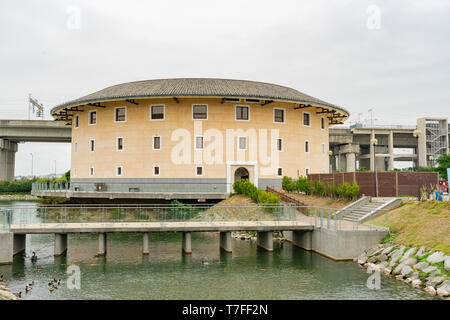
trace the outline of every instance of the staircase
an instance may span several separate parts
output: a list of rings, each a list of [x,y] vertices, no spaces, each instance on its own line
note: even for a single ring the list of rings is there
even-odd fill
[[[339,219],[355,222],[361,222],[369,218],[373,217],[386,210],[390,209],[399,205],[402,201],[401,199],[393,198],[377,198],[365,197],[335,213]]]

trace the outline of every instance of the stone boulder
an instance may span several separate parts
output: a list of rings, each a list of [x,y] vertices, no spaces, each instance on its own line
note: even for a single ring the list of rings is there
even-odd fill
[[[357,262],[361,265],[365,264],[367,262],[368,258],[365,256],[361,256],[359,257]]]
[[[392,268],[388,267],[386,267],[382,269],[384,275],[385,274],[387,276],[389,276],[391,274],[392,270]]]
[[[383,254],[387,255],[393,250],[394,246],[389,246],[383,250],[382,253]]]
[[[434,296],[436,295],[436,291],[434,287],[430,286],[427,286],[424,290],[431,295]]]
[[[378,260],[377,256],[373,255],[374,256],[371,256],[368,260],[369,263],[374,263]]]
[[[381,262],[387,261],[388,260],[388,256],[385,254],[383,253],[379,255],[378,258]]]
[[[422,271],[430,266],[429,265],[427,262],[423,261],[424,262],[420,262],[412,266],[416,269]]]
[[[420,288],[422,284],[422,281],[419,279],[413,279],[411,283],[413,287],[418,288]]]
[[[426,260],[430,263],[437,263],[441,262],[445,260],[445,256],[443,252],[434,252],[434,253],[427,257]]]
[[[437,267],[433,266],[430,266],[422,270],[423,272],[428,274],[438,270]]]
[[[400,258],[400,263],[401,263],[411,257],[417,250],[414,246],[413,248],[408,249],[403,255],[401,259]]]
[[[0,297],[3,297],[7,299],[8,300],[17,300],[17,298],[14,294],[9,291],[5,290],[0,290]]]
[[[413,269],[410,266],[406,265],[402,268],[401,273],[403,277],[407,277],[409,275],[413,273]]]
[[[401,274],[401,272],[403,268],[406,265],[400,264],[394,268],[392,272],[395,275]]]
[[[389,255],[391,258],[391,262],[396,263],[397,263],[398,258],[402,255],[403,251],[403,249],[398,249],[394,251]]]
[[[450,296],[450,280],[447,280],[443,282],[442,285],[439,286],[436,291],[437,294],[442,297],[446,297]]]
[[[431,286],[436,288],[437,286],[443,282],[444,278],[443,276],[434,276],[436,277],[432,277],[426,282],[427,286]]]
[[[450,271],[450,256],[446,256],[444,262],[444,267],[446,271]]]
[[[425,255],[425,251],[426,251],[424,246],[421,246],[417,252],[416,255],[417,256],[420,258],[424,255]]]
[[[413,258],[409,258],[407,259],[402,262],[404,265],[411,266],[415,265],[417,263],[417,259]]]

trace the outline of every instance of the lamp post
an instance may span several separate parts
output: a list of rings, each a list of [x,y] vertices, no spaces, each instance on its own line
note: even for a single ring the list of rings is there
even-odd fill
[[[372,138],[370,141],[370,143],[373,147],[374,155],[373,159],[374,163],[375,181],[376,195],[377,198],[378,196],[378,180],[377,173],[376,156],[376,151],[375,147],[378,143],[378,141],[376,138]]]
[[[33,155],[34,154],[30,153],[31,157],[31,175],[33,178]]]
[[[416,154],[417,162],[418,181],[418,199],[420,202],[420,170],[419,153],[420,155],[419,148],[419,139],[422,133],[420,130],[417,129],[413,131],[413,137],[416,138],[417,142],[417,156]]]

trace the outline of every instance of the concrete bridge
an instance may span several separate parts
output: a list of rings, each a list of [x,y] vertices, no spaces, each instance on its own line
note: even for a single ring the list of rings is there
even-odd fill
[[[23,142],[71,142],[71,127],[66,125],[62,122],[50,120],[0,120],[0,176],[1,180],[14,180],[15,154],[18,149],[17,144]]]

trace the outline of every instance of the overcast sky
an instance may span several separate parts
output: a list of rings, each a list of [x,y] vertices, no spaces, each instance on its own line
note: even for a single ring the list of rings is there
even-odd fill
[[[253,80],[285,85],[348,109],[352,115],[350,120],[369,118],[368,109],[372,108],[376,123],[414,125],[420,116],[450,116],[450,1],[443,0],[391,1],[332,0],[326,1],[269,1],[261,0],[195,1],[78,1],[23,1],[0,1],[0,86],[0,119],[28,119],[28,93],[45,105],[48,120],[50,107],[118,83],[145,79],[183,77],[210,77]],[[62,172],[70,168],[70,147],[66,144],[21,143],[16,158],[16,175],[26,175],[31,173],[31,152],[34,156],[34,174],[53,173],[55,159],[57,172]]]

